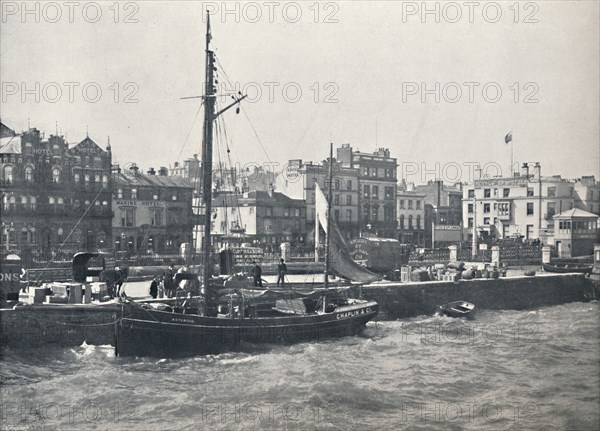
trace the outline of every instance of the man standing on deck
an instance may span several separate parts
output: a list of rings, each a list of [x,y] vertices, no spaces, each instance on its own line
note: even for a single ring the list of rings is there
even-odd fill
[[[285,263],[283,257],[281,260],[280,258],[280,262],[278,265],[278,277],[276,285],[277,285],[278,287],[281,280],[281,285],[283,288],[285,280],[285,275],[287,271],[287,267]]]
[[[260,266],[255,262],[253,262],[254,267],[252,271],[253,278],[254,282],[254,286],[262,287],[262,270]]]
[[[170,264],[168,269],[164,271],[164,288],[167,298],[172,298],[173,296],[173,285],[174,283],[173,278],[175,274],[174,273],[174,268],[173,264]]]

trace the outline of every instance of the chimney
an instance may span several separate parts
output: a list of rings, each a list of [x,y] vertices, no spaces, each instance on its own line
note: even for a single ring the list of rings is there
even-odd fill
[[[538,181],[541,180],[541,166],[539,162],[536,162],[534,166],[533,173],[532,179],[533,177],[533,179]]]
[[[155,175],[156,173],[153,167],[152,168],[151,166],[147,172],[148,175]]]
[[[139,173],[139,167],[134,163],[133,162],[129,168],[131,174],[136,175]]]
[[[529,177],[529,167],[527,163],[523,163],[523,165],[521,169],[521,176]]]
[[[158,172],[159,176],[167,176],[168,174],[167,168],[163,166],[161,166]]]
[[[179,167],[179,162],[174,162],[174,166],[175,168]]]

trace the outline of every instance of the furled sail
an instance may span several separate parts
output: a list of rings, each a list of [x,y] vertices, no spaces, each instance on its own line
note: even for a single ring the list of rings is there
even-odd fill
[[[380,277],[354,261],[350,255],[349,248],[334,220],[332,219],[330,233],[330,252],[329,259],[332,272],[341,277],[349,279],[358,282],[372,282],[380,279]],[[318,184],[315,184],[316,188],[315,192],[316,196],[315,202],[316,208],[315,215],[323,228],[327,233],[327,216],[328,206],[326,197]]]

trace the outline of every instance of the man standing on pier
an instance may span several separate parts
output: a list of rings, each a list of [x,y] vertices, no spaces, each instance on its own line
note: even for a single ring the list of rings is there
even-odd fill
[[[283,288],[285,280],[285,275],[287,271],[287,267],[285,263],[283,257],[281,260],[280,258],[280,262],[278,265],[278,277],[276,285],[279,286],[281,280],[281,285]]]
[[[173,278],[175,274],[174,273],[174,265],[170,264],[168,269],[164,271],[164,288],[167,298],[172,298],[173,296],[173,285],[174,283]]]

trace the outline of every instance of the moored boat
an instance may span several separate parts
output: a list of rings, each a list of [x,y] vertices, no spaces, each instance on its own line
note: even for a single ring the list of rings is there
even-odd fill
[[[316,183],[317,218],[326,233],[325,271],[323,287],[306,292],[289,289],[271,290],[260,288],[249,288],[242,278],[223,283],[222,279],[211,276],[212,264],[203,264],[201,277],[195,274],[196,287],[201,285],[200,294],[193,297],[195,288],[191,289],[185,301],[176,300],[169,304],[162,302],[142,304],[129,300],[121,304],[121,313],[115,325],[116,343],[115,353],[120,356],[180,357],[201,354],[213,354],[240,349],[245,345],[291,343],[322,340],[326,338],[356,335],[379,312],[376,301],[347,298],[345,290],[329,289],[329,276],[333,273],[358,282],[372,281],[379,278],[354,262],[342,237],[331,218],[331,188],[333,173],[333,147],[330,146],[329,193],[327,199]],[[213,184],[212,179],[213,126],[220,115],[246,98],[240,92],[228,106],[217,111],[214,74],[217,69],[214,51],[210,49],[211,36],[210,19],[208,15],[206,38],[206,77],[203,101],[204,110],[203,159],[203,214],[211,214]],[[211,237],[212,217],[204,217],[203,262],[211,262],[212,248]],[[330,243],[336,247],[335,258],[329,259]]]
[[[454,301],[440,306],[435,315],[442,316],[446,316],[456,318],[460,318],[464,317],[470,319],[474,317],[473,313],[475,308],[475,305],[469,302],[463,301]]]
[[[593,265],[589,264],[569,263],[543,263],[543,268],[545,272],[556,273],[581,273],[588,274],[592,272]]]

